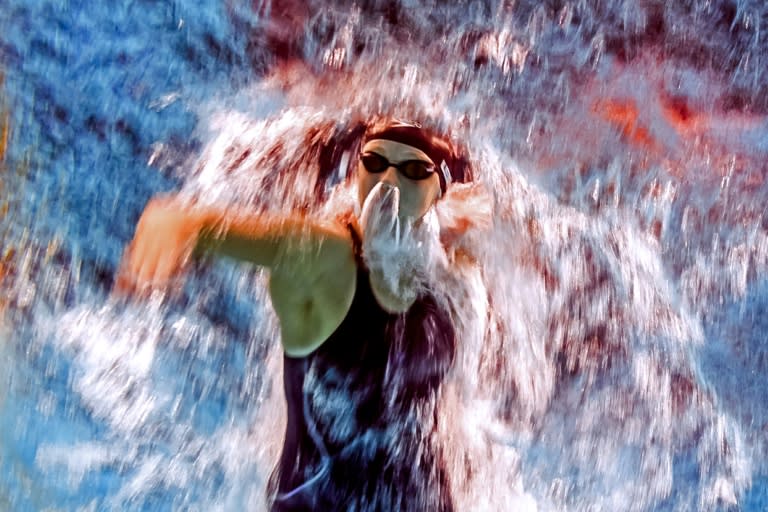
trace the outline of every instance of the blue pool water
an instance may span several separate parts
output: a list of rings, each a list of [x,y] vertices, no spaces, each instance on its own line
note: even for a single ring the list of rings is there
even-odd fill
[[[767,510],[768,506],[768,319],[768,184],[768,77],[765,64],[767,6],[747,0],[634,3],[629,1],[491,2],[307,2],[240,2],[136,1],[90,5],[58,0],[0,0],[0,112],[9,127],[6,151],[0,164],[0,276],[0,510],[262,510],[265,484],[280,440],[282,415],[274,322],[259,270],[222,262],[201,262],[172,296],[129,302],[109,294],[120,257],[146,201],[155,194],[183,189],[218,197],[235,196],[241,174],[227,175],[212,154],[222,145],[246,142],[261,150],[293,132],[279,123],[263,125],[263,120],[335,119],[412,99],[435,108],[450,123],[470,126],[468,141],[480,164],[480,180],[493,192],[497,218],[481,259],[484,292],[493,298],[497,328],[479,342],[468,335],[464,374],[481,373],[458,417],[473,445],[472,460],[483,479],[457,498],[470,510]],[[481,362],[491,352],[497,364],[495,374]],[[284,73],[289,59],[304,64]]]

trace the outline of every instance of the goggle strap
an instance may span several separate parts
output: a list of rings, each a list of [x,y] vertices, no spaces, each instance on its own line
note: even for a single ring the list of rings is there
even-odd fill
[[[440,165],[440,166],[440,168],[444,179],[445,187],[446,189],[452,182],[452,177],[449,169],[447,163],[443,159]]]

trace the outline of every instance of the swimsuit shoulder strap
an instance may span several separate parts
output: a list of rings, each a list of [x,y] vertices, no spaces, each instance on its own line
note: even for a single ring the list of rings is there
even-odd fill
[[[362,239],[358,222],[352,211],[339,216],[339,221],[346,226],[350,234],[353,245],[353,249],[355,260],[359,268],[363,266],[362,251]]]
[[[352,238],[354,254],[355,259],[358,266],[362,265],[362,241],[359,233],[357,230],[356,222],[354,223],[348,223],[347,227],[349,228],[350,234]]]

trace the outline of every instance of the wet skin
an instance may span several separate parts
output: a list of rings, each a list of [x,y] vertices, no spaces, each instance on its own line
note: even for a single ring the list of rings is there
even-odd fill
[[[351,236],[347,228],[334,221],[323,221],[292,214],[281,217],[268,217],[237,209],[195,206],[173,197],[160,197],[151,200],[139,220],[134,238],[126,250],[116,284],[117,292],[135,295],[144,295],[155,288],[167,288],[172,278],[181,273],[193,252],[206,251],[267,267],[271,270],[270,295],[279,320],[284,350],[289,355],[298,357],[310,353],[328,338],[345,317],[354,295],[357,271]],[[380,173],[368,173],[360,163],[357,177],[361,203],[379,182],[398,188],[400,195],[398,215],[402,222],[414,222],[426,213],[440,195],[439,180],[436,174],[423,180],[410,180],[392,166]],[[378,140],[367,143],[363,151],[374,151],[394,163],[416,159],[430,161],[419,149],[395,142]]]

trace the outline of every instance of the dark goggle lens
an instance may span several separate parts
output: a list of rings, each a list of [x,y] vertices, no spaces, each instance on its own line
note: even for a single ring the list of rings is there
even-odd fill
[[[385,158],[377,154],[373,153],[366,153],[361,156],[361,160],[363,165],[368,172],[374,173],[378,173],[382,172],[388,168],[390,164]]]
[[[434,171],[434,166],[427,162],[416,160],[404,162],[397,166],[401,173],[408,178],[414,180],[422,180],[428,178]]]
[[[385,171],[388,167],[393,166],[402,174],[408,178],[414,180],[422,180],[428,178],[434,171],[434,165],[428,162],[420,160],[410,160],[396,164],[390,162],[382,156],[375,153],[365,153],[361,155],[361,161],[366,170],[371,173],[379,173]]]

